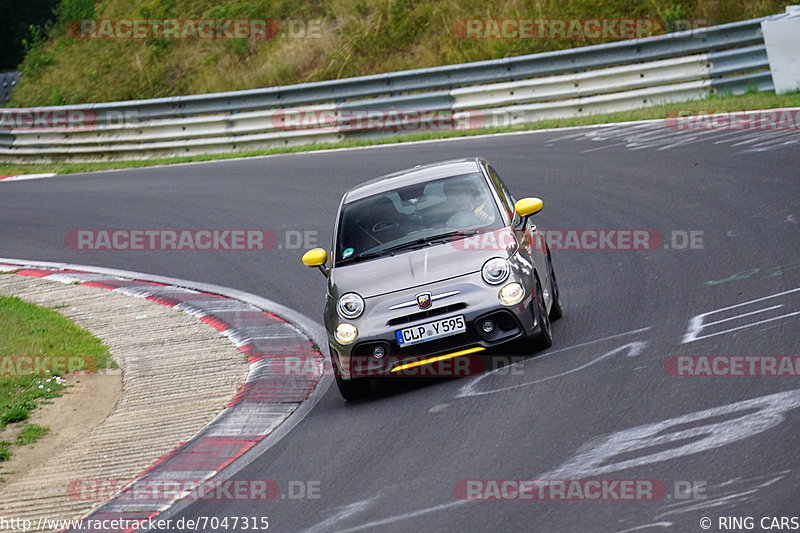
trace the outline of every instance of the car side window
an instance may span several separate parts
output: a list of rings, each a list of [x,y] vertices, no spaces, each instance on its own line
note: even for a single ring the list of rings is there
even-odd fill
[[[491,181],[496,189],[499,193],[500,199],[504,209],[508,215],[509,220],[514,219],[515,204],[515,200],[506,186],[493,167],[489,166],[488,169]]]

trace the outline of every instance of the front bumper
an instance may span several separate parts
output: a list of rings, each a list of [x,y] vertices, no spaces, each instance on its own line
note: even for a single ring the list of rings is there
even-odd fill
[[[348,322],[356,326],[359,332],[357,340],[350,345],[342,345],[336,341],[332,331],[342,321],[337,315],[326,323],[334,370],[343,379],[403,375],[417,375],[419,370],[413,373],[393,371],[401,366],[442,356],[467,351],[466,356],[475,358],[479,348],[488,349],[536,333],[538,329],[533,311],[533,285],[528,277],[512,273],[508,280],[498,286],[489,286],[483,281],[479,272],[423,286],[366,299],[364,313],[359,319]],[[466,332],[401,347],[397,342],[394,331],[462,314],[466,323]],[[513,281],[522,283],[526,296],[515,306],[504,306],[497,298],[501,287]],[[458,292],[451,296],[435,300],[429,309],[423,311],[416,306],[397,307],[414,301],[419,292],[430,292],[434,296]],[[451,369],[464,376],[464,365],[455,363],[448,357],[437,363],[440,372],[432,375],[449,375]],[[480,325],[489,318],[495,323],[495,329],[489,333],[482,332]],[[376,358],[373,350],[380,345],[383,355]]]

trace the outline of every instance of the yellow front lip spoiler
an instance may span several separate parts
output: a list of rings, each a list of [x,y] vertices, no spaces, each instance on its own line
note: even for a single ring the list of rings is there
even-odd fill
[[[430,358],[403,364],[394,368],[389,372],[398,372],[406,369],[413,368],[424,365],[461,356],[483,351],[486,349],[482,347],[474,347],[467,349]]]

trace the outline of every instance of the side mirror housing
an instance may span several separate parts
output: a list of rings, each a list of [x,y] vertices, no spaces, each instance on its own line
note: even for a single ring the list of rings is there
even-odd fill
[[[324,265],[327,263],[328,256],[326,251],[322,248],[315,248],[307,251],[302,257],[302,261],[305,266],[319,268],[322,273],[327,277],[327,270]]]
[[[543,206],[543,202],[541,199],[533,197],[529,197],[518,200],[515,205],[515,209],[516,213],[519,217],[524,218],[535,214],[542,210]]]

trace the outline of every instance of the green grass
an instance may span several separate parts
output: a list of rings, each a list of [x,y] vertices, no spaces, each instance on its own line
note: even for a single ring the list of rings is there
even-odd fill
[[[0,441],[0,462],[8,461],[11,457],[11,453],[10,448],[11,443],[4,441]]]
[[[0,301],[0,322],[4,334],[0,338],[0,430],[27,420],[33,410],[50,399],[60,396],[65,386],[60,376],[67,370],[66,361],[79,362],[83,372],[116,366],[107,347],[98,339],[55,311],[27,303],[16,297],[1,296]],[[17,437],[16,444],[33,442],[45,434],[48,428],[28,424],[23,427]],[[0,460],[7,460],[10,456],[10,443],[1,443],[0,448]],[[34,360],[43,362],[38,368],[32,367]],[[66,356],[78,356],[71,359]]]
[[[0,427],[5,427],[6,425],[24,421],[28,419],[29,415],[29,410],[33,407],[29,408],[25,403],[17,405],[11,405],[10,402],[4,409],[0,417]]]
[[[34,305],[13,296],[0,296],[0,321],[3,325],[3,335],[0,339],[0,355],[76,355],[89,356],[97,365],[90,370],[109,367],[113,361],[107,347],[97,338],[77,326],[70,320],[55,311]]]
[[[565,119],[549,120],[519,126],[465,131],[452,131],[430,132],[364,140],[269,149],[244,152],[233,152],[225,154],[203,155],[163,159],[94,163],[61,163],[22,165],[0,163],[0,175],[6,175],[47,172],[63,174],[125,168],[134,168],[168,164],[230,159],[236,158],[341,148],[370,146],[392,143],[471,136],[487,134],[620,122],[626,121],[665,118],[670,111],[681,110],[706,111],[712,112],[791,107],[800,107],[800,92],[778,95],[773,92],[764,92],[733,96],[713,96],[706,99],[667,105],[657,106],[624,112]]]
[[[44,436],[49,432],[49,428],[33,424],[27,424],[21,429],[16,438],[15,444],[19,446],[26,445],[34,443]]]
[[[514,56],[599,43],[603,40],[531,39],[463,39],[457,30],[458,20],[481,18],[567,19],[660,19],[664,30],[683,21],[704,21],[707,26],[785,12],[786,0],[620,0],[599,2],[595,0],[510,0],[498,3],[488,0],[325,0],[225,0],[63,0],[59,18],[52,26],[35,31],[22,66],[23,75],[8,106],[14,107],[85,103],[183,95],[282,85]],[[80,40],[69,34],[70,21],[83,18],[139,19],[238,18],[319,21],[321,32],[313,38],[278,38],[265,41],[243,40]]]

